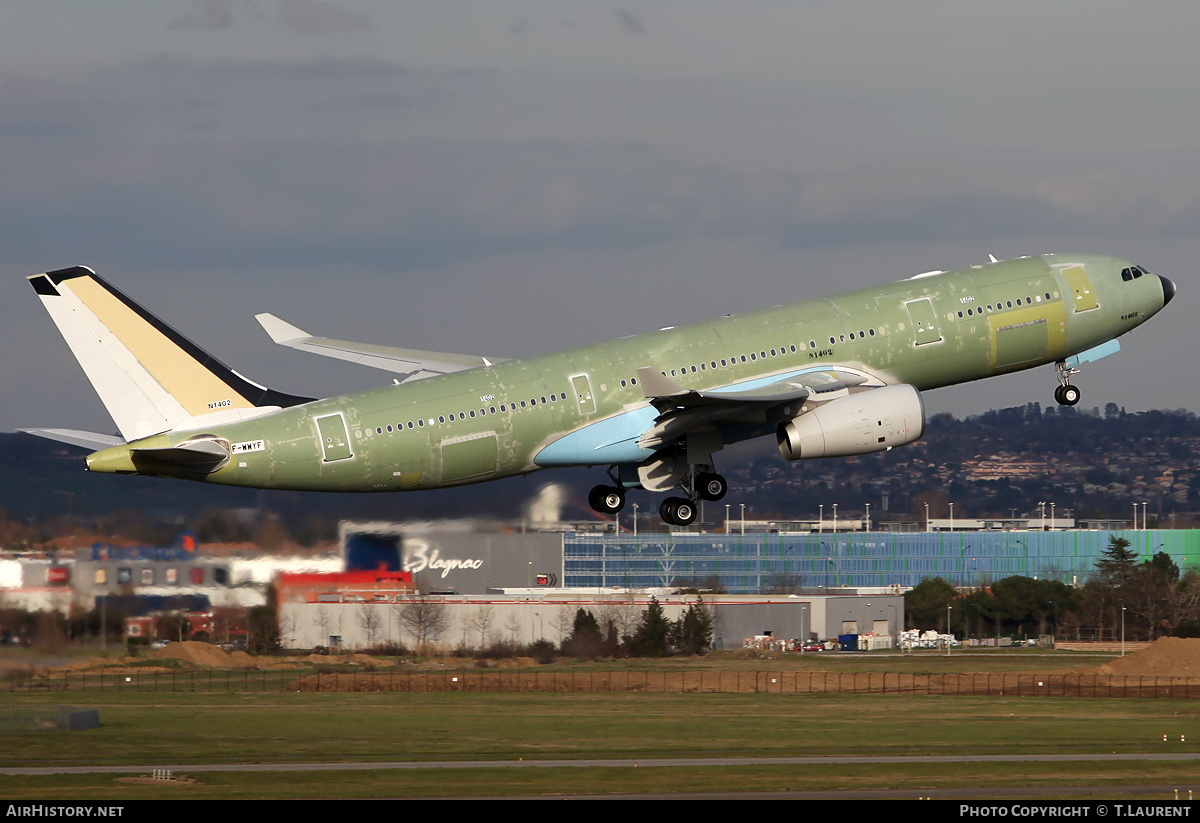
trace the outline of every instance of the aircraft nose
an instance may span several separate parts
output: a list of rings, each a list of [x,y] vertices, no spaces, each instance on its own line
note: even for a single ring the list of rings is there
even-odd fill
[[[1157,275],[1161,282],[1163,293],[1163,304],[1164,306],[1170,302],[1175,295],[1176,291],[1176,286],[1171,280],[1160,275]]]

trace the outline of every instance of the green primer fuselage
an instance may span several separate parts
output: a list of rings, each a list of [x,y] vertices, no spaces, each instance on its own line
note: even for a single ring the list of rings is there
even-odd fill
[[[1118,338],[1160,310],[1166,299],[1159,277],[1121,278],[1128,261],[1098,255],[1050,255],[997,262],[768,309],[312,402],[242,421],[189,432],[172,432],[96,452],[87,459],[92,471],[137,472],[248,487],[351,492],[426,489],[486,481],[559,465],[632,464],[653,454],[636,447],[637,434],[652,423],[656,414],[636,380],[638,368],[652,367],[687,389],[706,390],[746,386],[816,368],[855,370],[887,384],[909,384],[927,390],[1055,362]],[[202,433],[229,440],[232,459],[213,473],[201,474],[138,457],[133,450],[169,447]],[[722,427],[724,443],[773,432],[774,422]]]

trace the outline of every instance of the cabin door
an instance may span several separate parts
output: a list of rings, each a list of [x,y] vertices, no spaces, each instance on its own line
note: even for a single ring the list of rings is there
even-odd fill
[[[341,414],[334,414],[315,419],[316,424],[319,432],[323,450],[324,462],[331,462],[353,457],[345,421]]]
[[[919,346],[940,342],[942,338],[937,322],[935,311],[930,298],[922,298],[905,303],[913,326],[914,345]]]
[[[589,379],[586,374],[581,374],[570,377],[574,389],[579,410],[581,414],[586,415],[593,414],[596,410],[596,406]]]

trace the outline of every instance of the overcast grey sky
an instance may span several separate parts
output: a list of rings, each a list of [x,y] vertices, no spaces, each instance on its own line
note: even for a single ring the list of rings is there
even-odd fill
[[[0,429],[46,424],[109,431],[112,425],[23,277],[85,263],[242,373],[286,392],[328,394],[382,384],[388,375],[275,347],[252,317],[269,310],[317,334],[410,347],[521,356],[983,261],[1055,250],[1123,255],[1177,281],[1180,295],[1162,315],[1125,338],[1123,353],[1088,367],[1078,379],[1084,405],[1200,409],[1189,363],[1200,216],[1200,4],[1178,2],[876,2],[546,1],[105,0],[30,3],[0,0],[0,384]],[[1055,381],[1050,366],[1027,373],[929,393],[928,409],[963,414],[1034,401],[1050,405]]]

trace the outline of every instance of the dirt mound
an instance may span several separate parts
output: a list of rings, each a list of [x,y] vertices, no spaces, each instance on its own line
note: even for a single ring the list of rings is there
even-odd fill
[[[218,668],[236,668],[240,667],[227,653],[213,644],[196,641],[173,642],[162,649],[152,651],[148,656],[153,659],[179,659],[195,665]]]
[[[1200,676],[1200,639],[1190,639],[1170,637],[1163,637],[1154,642],[1149,647],[1101,666],[1098,670],[1101,674],[1156,676]]]

